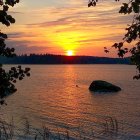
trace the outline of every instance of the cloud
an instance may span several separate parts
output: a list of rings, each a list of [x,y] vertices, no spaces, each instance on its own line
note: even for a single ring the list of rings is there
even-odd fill
[[[87,0],[81,0],[77,1],[73,0],[66,1],[64,0],[47,2],[44,0],[42,2],[42,6],[37,7],[37,2],[33,7],[29,9],[24,9],[25,6],[29,7],[33,0],[29,1],[25,0],[23,7],[20,7],[22,10],[17,11],[17,13],[24,13],[20,18],[19,14],[16,18],[21,19],[16,26],[18,27],[16,28],[13,27],[9,33],[9,41],[8,45],[16,46],[20,53],[20,49],[17,47],[21,48],[21,52],[30,52],[28,51],[34,52],[46,51],[50,52],[59,53],[63,54],[67,49],[72,49],[78,52],[77,54],[87,55],[93,54],[93,50],[99,54],[103,51],[104,44],[111,46],[113,42],[119,41],[123,36],[125,31],[124,29],[127,23],[131,22],[131,16],[129,16],[118,14],[119,6],[120,8],[120,3],[108,1],[102,3],[98,3],[97,7],[87,8]],[[82,49],[87,47],[87,50]],[[49,5],[46,8],[45,5]]]
[[[52,49],[46,46],[43,47],[36,45],[32,42],[24,41],[25,40],[21,41],[12,41],[10,40],[6,42],[7,46],[7,47],[14,48],[15,48],[15,52],[18,54],[23,54],[38,53],[36,54],[47,52],[45,53],[50,52],[48,51]]]

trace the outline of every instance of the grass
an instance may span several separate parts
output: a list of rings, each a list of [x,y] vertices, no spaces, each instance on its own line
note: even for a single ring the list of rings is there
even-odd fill
[[[23,119],[23,128],[19,128],[16,126],[15,125],[13,119],[8,123],[5,121],[1,119],[0,120],[0,140],[87,140],[102,139],[107,140],[111,139],[114,140],[118,138],[121,129],[120,124],[117,119],[113,117],[108,116],[103,118],[96,124],[98,124],[98,128],[95,124],[96,127],[90,128],[86,128],[85,130],[81,131],[79,126],[78,130],[80,132],[76,135],[75,136],[69,132],[70,131],[66,129],[64,133],[57,128],[57,132],[53,132],[55,131],[49,129],[46,125],[41,125],[43,126],[39,129],[37,129],[33,128],[28,119],[26,118]],[[87,134],[86,134],[86,129],[90,129],[91,133],[89,138]],[[127,140],[126,138],[125,140]],[[122,140],[123,138],[122,139],[120,138]]]
[[[104,133],[107,134],[109,133],[110,135],[110,133],[117,134],[119,129],[118,126],[118,122],[116,118],[110,117],[106,117],[104,125]]]

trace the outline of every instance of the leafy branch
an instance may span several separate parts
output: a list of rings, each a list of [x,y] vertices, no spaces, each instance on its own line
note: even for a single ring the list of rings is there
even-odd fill
[[[10,95],[16,92],[17,90],[15,86],[15,84],[17,81],[18,80],[23,80],[25,76],[30,76],[30,68],[21,69],[23,68],[21,66],[15,67],[10,67],[12,68],[8,71],[7,71],[4,69],[2,64],[0,64],[0,105],[5,104],[5,98]],[[7,14],[8,11],[10,7],[14,7],[15,4],[19,3],[19,0],[0,0],[0,6],[2,9],[0,11],[0,22],[4,25],[9,26],[14,23],[15,23],[15,19],[10,15]],[[14,57],[16,56],[15,51],[15,49],[13,48],[6,47],[5,41],[8,37],[7,34],[0,32],[0,56],[10,57]]]
[[[117,43],[115,43],[110,47],[117,49],[117,52],[118,56],[123,58],[125,55],[129,53],[132,64],[136,65],[136,68],[138,72],[139,73],[132,78],[136,79],[140,79],[140,0],[129,0],[128,3],[123,3],[121,7],[120,8],[119,13],[124,14],[132,14],[133,12],[134,16],[132,22],[126,29],[127,32],[126,33],[124,36],[124,37],[121,42]],[[89,0],[88,7],[95,6],[97,6],[96,5],[98,1],[96,0]],[[133,41],[135,44],[136,45],[129,47],[131,48],[125,47],[125,43],[130,44],[132,43]],[[109,51],[111,50],[106,47],[104,47],[104,51],[107,53],[111,52]],[[118,1],[120,0],[115,0]]]

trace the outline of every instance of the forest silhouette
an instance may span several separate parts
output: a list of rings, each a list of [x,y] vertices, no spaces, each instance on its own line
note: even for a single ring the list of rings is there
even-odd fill
[[[22,55],[10,58],[4,57],[0,57],[0,63],[7,64],[131,64],[131,62],[129,58],[114,58],[104,57],[88,56],[69,56],[61,55],[45,54],[32,54],[28,55],[24,54],[26,55]]]

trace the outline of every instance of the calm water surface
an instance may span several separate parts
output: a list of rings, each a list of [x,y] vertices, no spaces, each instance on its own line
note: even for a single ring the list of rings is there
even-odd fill
[[[50,128],[55,130],[56,126],[58,130],[63,130],[68,129],[72,134],[72,132],[76,133],[76,128],[85,129],[88,136],[91,127],[93,127],[96,122],[100,122],[100,118],[104,116],[108,116],[115,117],[118,121],[123,122],[124,125],[122,131],[127,127],[125,131],[131,135],[136,135],[140,136],[140,81],[133,80],[133,75],[137,73],[134,66],[124,65],[31,65],[31,77],[26,79],[22,81],[17,84],[18,92],[7,99],[8,106],[2,107],[2,113],[5,118],[8,119],[13,116],[17,122],[23,117],[27,117],[32,123],[33,127],[37,127],[42,124],[46,124]],[[94,80],[106,80],[120,86],[123,90],[117,93],[103,94],[92,93],[88,90],[89,84]],[[78,85],[78,87],[75,86]]]

